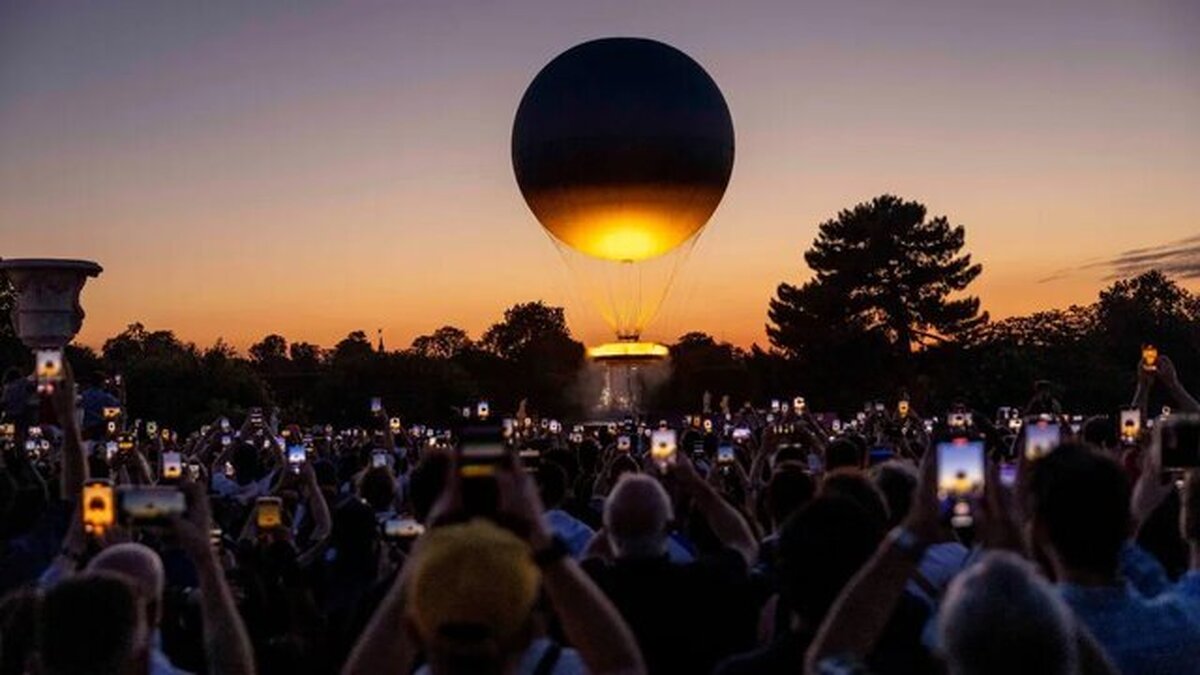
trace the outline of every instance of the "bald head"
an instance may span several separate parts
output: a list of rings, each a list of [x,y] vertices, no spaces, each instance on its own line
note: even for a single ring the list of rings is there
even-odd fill
[[[122,543],[106,548],[89,563],[86,569],[90,572],[101,572],[118,576],[127,580],[134,589],[139,599],[148,609],[148,615],[152,623],[157,624],[159,618],[158,614],[165,584],[165,575],[161,559],[155,551],[146,546],[136,543]]]
[[[617,557],[655,557],[666,553],[667,528],[673,517],[671,502],[662,485],[654,478],[641,474],[623,474],[605,504],[604,523]]]

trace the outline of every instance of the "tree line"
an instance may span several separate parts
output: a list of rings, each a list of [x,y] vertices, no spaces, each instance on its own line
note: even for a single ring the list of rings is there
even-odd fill
[[[851,413],[868,400],[896,400],[903,392],[921,412],[936,412],[959,400],[989,413],[1000,405],[1021,405],[1032,396],[1034,382],[1046,380],[1067,408],[1084,412],[1108,412],[1131,395],[1140,345],[1151,342],[1173,359],[1186,387],[1200,390],[1200,298],[1154,269],[1110,284],[1090,305],[1050,310],[994,321],[966,291],[982,270],[964,250],[965,230],[941,216],[930,218],[923,204],[885,195],[842,212],[824,224],[803,258],[814,275],[803,285],[780,284],[767,309],[768,346],[743,349],[699,332],[686,333],[671,344],[670,371],[648,394],[645,405],[654,414],[695,411],[705,391],[717,398],[727,393],[735,404],[804,395],[816,409]],[[587,413],[585,402],[595,398],[595,378],[588,378],[584,346],[572,336],[561,308],[534,301],[514,305],[476,340],[459,327],[445,326],[413,340],[407,348],[385,351],[357,330],[330,348],[268,334],[241,355],[222,341],[203,349],[171,333],[134,324],[96,350],[72,345],[67,356],[85,379],[92,373],[123,374],[130,414],[188,430],[223,414],[237,415],[250,406],[279,406],[287,420],[352,424],[367,422],[369,397],[382,396],[389,411],[415,420],[450,420],[461,407],[486,398],[499,410],[514,410],[521,400],[546,416],[575,417]],[[29,370],[31,359],[5,320],[0,327],[0,366]],[[12,308],[11,287],[0,285],[0,313]]]

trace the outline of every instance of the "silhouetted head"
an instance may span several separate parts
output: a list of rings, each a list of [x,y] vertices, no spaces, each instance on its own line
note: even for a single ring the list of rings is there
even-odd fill
[[[841,496],[819,496],[785,522],[780,534],[781,590],[783,598],[800,619],[805,631],[815,631],[842,588],[875,551],[884,533],[877,520],[855,501]]]
[[[1116,462],[1084,445],[1068,442],[1031,465],[1027,492],[1028,512],[1032,517],[1034,543],[1049,556],[1059,572],[1072,571],[1115,576],[1120,550],[1129,533],[1130,521],[1128,478]]]
[[[652,477],[640,474],[626,474],[621,477],[605,504],[604,524],[616,555],[623,558],[646,558],[666,555],[668,526],[673,518],[673,510],[670,498],[661,484]]]
[[[38,629],[38,652],[42,671],[48,675],[127,675],[131,673],[148,672],[149,628],[136,592],[123,578],[105,574],[83,574],[64,581],[47,591],[42,601]]]
[[[982,559],[953,580],[944,597],[938,617],[938,631],[950,675],[996,675],[1016,673],[1042,673],[1050,675],[1069,675],[1077,672],[1078,657],[1075,623],[1072,614],[1049,583],[1042,579],[1033,565],[1011,552],[987,552]]]
[[[364,474],[359,485],[359,496],[368,503],[375,512],[384,512],[393,507],[396,493],[396,482],[391,470],[385,467],[373,467]]]
[[[885,497],[875,485],[859,470],[844,468],[827,474],[821,484],[818,494],[822,496],[838,496],[850,499],[859,504],[877,523],[880,528],[885,528],[889,521],[889,514]]]
[[[844,437],[831,442],[825,449],[826,471],[833,471],[840,468],[861,468],[864,464],[864,450],[850,439]]]
[[[165,585],[165,575],[162,562],[158,554],[152,549],[140,543],[121,543],[107,547],[91,560],[87,567],[88,572],[106,573],[126,579],[134,590],[145,608],[146,620],[153,626],[157,626],[161,620],[162,598]]]
[[[897,461],[889,461],[871,468],[869,474],[875,485],[884,496],[888,509],[889,517],[888,526],[893,527],[899,524],[907,515],[911,505],[913,493],[917,486],[918,478],[917,469],[908,463]]]
[[[773,526],[777,529],[790,516],[801,508],[812,499],[816,488],[815,481],[808,473],[805,466],[797,462],[786,462],[776,465],[767,486],[767,499],[766,504]]]

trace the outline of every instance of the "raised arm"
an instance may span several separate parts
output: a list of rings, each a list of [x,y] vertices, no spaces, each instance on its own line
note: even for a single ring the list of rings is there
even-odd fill
[[[63,363],[64,377],[51,396],[51,400],[58,424],[63,433],[62,448],[62,468],[59,489],[59,497],[65,501],[74,502],[81,495],[83,483],[87,478],[87,466],[76,411],[76,388],[72,370],[65,357]]]
[[[749,567],[755,564],[758,556],[758,544],[749,525],[737,510],[723,499],[719,493],[699,476],[694,467],[684,454],[680,453],[677,457],[677,463],[670,473],[679,480],[680,487],[688,493],[718,539],[725,546],[738,552],[744,559]]]
[[[301,566],[307,566],[323,553],[331,535],[333,526],[330,510],[318,483],[316,476],[311,464],[305,463],[301,470],[301,477],[304,482],[308,508],[314,520],[315,526],[311,536],[311,542],[308,549],[298,557]]]
[[[1177,371],[1172,361],[1165,355],[1160,355],[1157,364],[1157,378],[1164,386],[1175,401],[1178,409],[1187,412],[1200,412],[1200,404],[1183,386],[1178,377]]]
[[[806,655],[806,673],[816,673],[818,664],[828,657],[849,656],[865,659],[884,630],[903,594],[906,583],[917,568],[925,548],[938,537],[939,525],[936,495],[936,464],[933,453],[926,453],[912,507],[904,522],[890,533],[873,556],[845,587],[829,612]]]
[[[188,482],[180,487],[187,494],[188,510],[185,518],[177,518],[171,523],[181,546],[195,567],[199,581],[199,599],[206,658],[209,673],[216,675],[246,675],[255,673],[254,655],[249,637],[238,611],[218,558],[210,542],[211,522],[207,497],[201,485]]]
[[[499,483],[501,511],[528,530],[526,539],[542,570],[543,587],[568,640],[578,651],[590,672],[598,675],[606,673],[643,673],[645,669],[636,640],[617,610],[603,593],[571,557],[562,550],[554,549],[552,534],[544,523],[540,496],[532,478],[517,465],[508,470],[500,472]]]

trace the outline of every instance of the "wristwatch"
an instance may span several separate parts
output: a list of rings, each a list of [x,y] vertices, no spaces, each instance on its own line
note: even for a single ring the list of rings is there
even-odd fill
[[[549,545],[533,552],[533,561],[540,568],[545,568],[569,556],[571,552],[564,539],[560,536],[556,534],[551,537]]]
[[[913,532],[904,526],[897,526],[888,534],[887,538],[891,545],[907,556],[914,560],[920,560],[929,544],[923,540]]]

